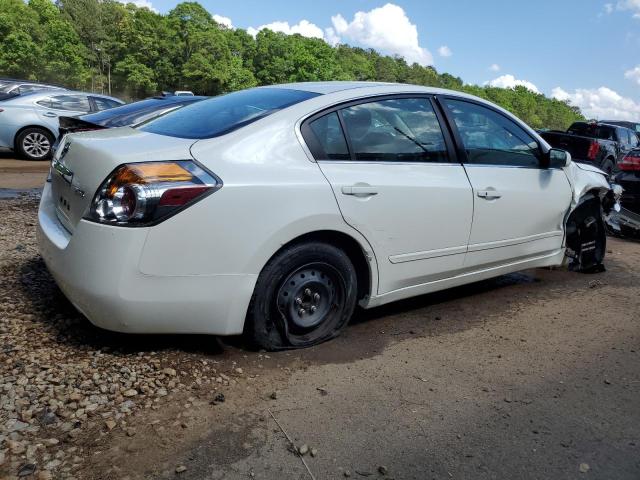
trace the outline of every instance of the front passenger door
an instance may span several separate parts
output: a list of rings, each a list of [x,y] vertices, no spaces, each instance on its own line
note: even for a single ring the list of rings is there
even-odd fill
[[[465,266],[474,270],[558,253],[562,248],[564,233],[564,217],[570,205],[573,192],[563,169],[540,168],[541,151],[537,141],[523,128],[505,114],[482,104],[453,97],[441,97],[441,101],[451,124],[456,129],[456,139],[463,158],[463,163],[473,188],[474,211],[473,222]]]

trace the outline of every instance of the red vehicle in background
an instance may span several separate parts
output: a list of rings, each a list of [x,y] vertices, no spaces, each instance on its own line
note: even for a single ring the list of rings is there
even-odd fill
[[[610,224],[613,229],[624,235],[631,236],[636,236],[640,235],[640,148],[637,148],[625,155],[618,165],[620,171],[614,176],[613,183],[620,185],[624,190],[620,200],[621,210],[613,215]]]

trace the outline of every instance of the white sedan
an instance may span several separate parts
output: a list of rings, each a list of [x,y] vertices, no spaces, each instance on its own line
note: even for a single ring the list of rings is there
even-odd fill
[[[530,268],[567,264],[580,271],[601,269],[606,245],[603,217],[616,203],[605,175],[596,168],[573,163],[566,152],[553,149],[533,130],[505,110],[480,99],[457,92],[407,85],[355,82],[322,82],[254,88],[202,101],[139,126],[66,135],[52,162],[52,171],[40,203],[38,236],[41,254],[62,291],[93,324],[111,330],[135,333],[197,333],[227,335],[244,333],[258,346],[268,349],[306,347],[333,338],[346,326],[357,304],[365,308]]]

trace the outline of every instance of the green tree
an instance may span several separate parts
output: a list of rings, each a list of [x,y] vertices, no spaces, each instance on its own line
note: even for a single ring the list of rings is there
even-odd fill
[[[263,30],[254,38],[242,29],[230,29],[215,22],[209,12],[197,2],[181,2],[166,15],[115,0],[47,0],[0,0],[0,75],[63,83],[72,87],[109,91],[128,98],[139,98],[156,93],[160,90],[190,89],[199,94],[213,95],[258,85],[303,81],[352,80],[399,82],[438,87],[466,92],[491,101],[514,113],[535,128],[565,128],[574,121],[583,118],[578,108],[521,87],[507,89],[464,84],[461,78],[416,63],[408,64],[404,58],[383,55],[373,50],[341,45],[332,47],[320,39]]]

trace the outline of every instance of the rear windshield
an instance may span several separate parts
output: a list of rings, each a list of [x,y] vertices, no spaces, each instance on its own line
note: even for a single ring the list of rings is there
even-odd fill
[[[81,119],[94,124],[107,127],[116,127],[136,124],[145,120],[155,112],[159,112],[182,105],[190,104],[203,99],[205,97],[192,97],[188,100],[178,102],[170,100],[158,98],[152,98],[95,113],[81,116]]]
[[[569,132],[576,135],[581,136],[606,140],[615,140],[615,129],[612,127],[604,126],[593,124],[576,123],[569,128]]]
[[[282,88],[257,88],[235,92],[220,96],[191,105],[150,121],[139,128],[144,131],[169,136],[193,139],[199,139],[210,138],[223,135],[267,116],[277,111],[319,95],[311,92]]]

